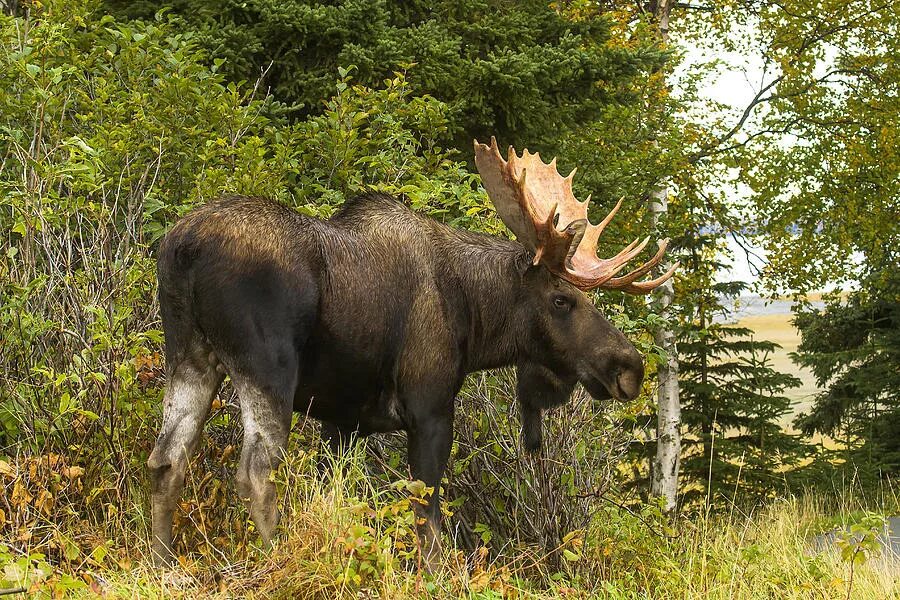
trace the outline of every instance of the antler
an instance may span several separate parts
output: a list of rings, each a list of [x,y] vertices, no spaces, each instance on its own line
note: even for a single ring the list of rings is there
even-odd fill
[[[599,225],[592,225],[588,218],[589,197],[582,203],[571,193],[575,169],[565,178],[557,171],[555,158],[548,164],[543,162],[538,153],[530,154],[526,148],[520,158],[510,145],[507,162],[502,157],[493,136],[490,147],[475,140],[475,161],[483,183],[500,217],[522,244],[535,253],[534,264],[544,264],[550,271],[583,290],[600,288],[621,290],[635,294],[648,293],[672,277],[679,264],[674,264],[664,275],[648,281],[636,282],[662,261],[668,240],[661,241],[655,256],[627,275],[615,277],[649,243],[649,238],[634,241],[612,258],[604,259],[597,256],[597,245],[600,235],[622,205],[621,199]]]

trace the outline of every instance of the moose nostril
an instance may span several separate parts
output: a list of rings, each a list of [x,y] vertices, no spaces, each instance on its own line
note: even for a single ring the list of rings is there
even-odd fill
[[[617,387],[622,395],[622,400],[631,400],[638,396],[640,392],[642,380],[643,378],[633,371],[629,370],[619,371],[616,378]]]

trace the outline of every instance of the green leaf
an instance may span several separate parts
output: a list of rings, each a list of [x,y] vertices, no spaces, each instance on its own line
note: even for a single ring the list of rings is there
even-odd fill
[[[414,480],[416,481],[411,481],[406,484],[406,490],[412,495],[419,498],[424,497],[425,492],[427,488],[426,484],[420,480]]]
[[[572,562],[576,562],[580,560],[581,556],[567,549],[563,549],[562,554],[566,560]]]

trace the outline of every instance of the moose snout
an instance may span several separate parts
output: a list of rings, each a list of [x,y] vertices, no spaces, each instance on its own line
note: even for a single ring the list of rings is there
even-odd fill
[[[641,390],[643,379],[643,366],[638,370],[630,369],[619,372],[616,378],[616,383],[619,393],[616,395],[619,400],[628,401],[632,400],[638,396]]]
[[[644,376],[644,367],[642,358],[635,348],[628,354],[628,358],[620,367],[615,377],[615,382],[618,393],[614,394],[619,400],[628,401],[632,400],[637,397],[640,393]]]

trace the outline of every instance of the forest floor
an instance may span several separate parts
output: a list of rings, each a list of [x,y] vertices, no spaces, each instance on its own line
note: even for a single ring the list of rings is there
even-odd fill
[[[0,589],[27,582],[28,597],[181,598],[434,598],[447,599],[644,598],[725,599],[786,598],[793,599],[900,598],[900,559],[883,554],[876,543],[886,515],[897,513],[897,494],[890,488],[866,499],[836,490],[832,497],[784,498],[749,514],[735,508],[719,513],[682,515],[672,524],[650,509],[636,513],[612,504],[600,509],[591,525],[571,540],[565,557],[529,548],[482,547],[473,552],[445,549],[441,568],[432,576],[418,570],[407,496],[371,484],[358,460],[327,484],[293,461],[279,476],[284,495],[284,515],[279,539],[272,550],[259,550],[251,525],[238,535],[224,531],[232,519],[246,518],[240,509],[205,510],[202,505],[179,518],[179,566],[171,570],[155,569],[148,561],[148,516],[139,505],[90,528],[97,545],[94,552],[51,561],[37,551],[23,554],[0,545]],[[86,533],[61,525],[52,534],[60,539],[77,539],[83,547]]]

